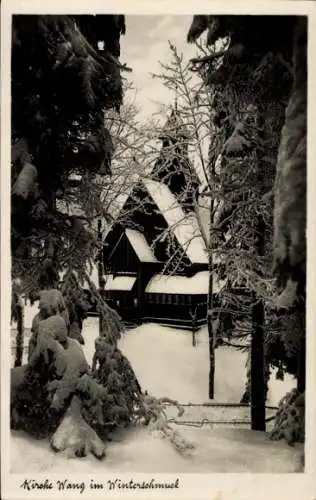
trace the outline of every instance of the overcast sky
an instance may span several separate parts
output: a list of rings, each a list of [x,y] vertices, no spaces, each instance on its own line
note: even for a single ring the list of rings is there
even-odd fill
[[[183,61],[184,65],[191,58],[197,55],[197,47],[193,44],[188,44],[186,39],[194,15],[181,15],[126,15],[126,34],[120,38],[121,50],[120,61],[133,69],[132,73],[123,73],[133,84],[137,91],[135,102],[140,109],[139,119],[144,122],[160,109],[159,104],[167,105],[175,102],[175,94],[164,86],[161,80],[152,78],[151,74],[160,72],[159,62],[168,63],[172,60],[168,40],[175,45],[179,54],[183,53]],[[198,175],[202,175],[200,161],[194,152],[190,152],[190,157],[196,169]],[[207,154],[208,141],[203,141],[202,148]],[[199,81],[199,77],[191,76]],[[125,100],[129,98],[127,93]]]
[[[168,44],[168,40],[175,44],[179,52],[182,52],[186,61],[196,53],[196,48],[186,42],[186,36],[192,20],[192,16],[170,16],[166,15],[152,16],[128,15],[126,18],[126,34],[121,37],[121,62],[126,64],[134,70],[131,74],[123,73],[130,80],[131,80],[138,91],[136,98],[136,103],[141,106],[144,117],[148,117],[154,112],[158,110],[158,105],[153,101],[158,101],[164,104],[174,101],[174,95],[167,89],[163,85],[160,80],[151,78],[150,73],[159,73],[159,61],[166,63],[170,60],[170,50]]]

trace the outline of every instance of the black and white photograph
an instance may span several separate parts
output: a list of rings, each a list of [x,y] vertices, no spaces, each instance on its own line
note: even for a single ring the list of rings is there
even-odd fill
[[[181,474],[289,474],[304,475],[307,466],[305,396],[307,377],[307,270],[307,112],[309,15],[286,12],[243,13],[218,13],[218,7],[184,13],[117,12],[51,13],[13,13],[10,17],[10,91],[7,165],[10,210],[6,209],[9,254],[1,265],[8,275],[6,307],[2,306],[1,344],[6,346],[8,390],[6,441],[9,451],[1,450],[9,473],[25,478],[18,486],[18,494],[50,499],[53,487],[57,495],[101,494],[134,495],[138,492],[181,494]],[[93,485],[94,475],[104,479]],[[71,473],[83,480],[71,480]],[[149,479],[137,479],[138,473]]]

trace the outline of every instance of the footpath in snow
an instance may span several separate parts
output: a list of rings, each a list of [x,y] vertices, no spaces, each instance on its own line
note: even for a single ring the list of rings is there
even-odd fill
[[[285,442],[271,442],[264,433],[252,431],[247,428],[220,426],[216,427],[204,426],[200,427],[174,426],[179,433],[196,447],[189,456],[183,456],[176,452],[170,443],[146,428],[135,428],[115,436],[114,440],[108,443],[106,458],[101,462],[91,456],[80,459],[71,459],[71,469],[73,473],[156,472],[179,472],[213,473],[228,472],[294,472],[299,470],[299,462],[302,446],[289,447]],[[207,329],[203,328],[197,333],[197,347],[192,347],[191,333],[151,324],[146,324],[126,332],[118,345],[130,361],[140,382],[142,389],[157,397],[167,397],[183,403],[207,403],[208,361]],[[47,440],[36,441],[22,432],[11,431],[11,472],[17,473],[34,472],[44,472],[57,473],[69,468],[69,459],[66,455],[54,453],[50,448]],[[215,402],[239,402],[245,386],[246,376],[246,354],[227,347],[219,347],[216,351]],[[98,333],[98,318],[90,318],[84,323],[85,352],[90,364],[94,350],[94,341]],[[276,380],[271,376],[268,404],[276,405],[282,396],[294,386],[294,381],[289,377],[283,382]],[[195,411],[197,417],[203,418],[203,409]]]

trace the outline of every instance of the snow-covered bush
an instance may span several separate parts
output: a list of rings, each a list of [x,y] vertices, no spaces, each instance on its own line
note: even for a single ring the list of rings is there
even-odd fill
[[[304,442],[305,434],[305,395],[299,394],[296,388],[287,393],[281,400],[279,406],[276,416],[274,427],[270,434],[270,438],[273,440],[278,440],[285,439],[288,444],[292,446],[297,442]]]

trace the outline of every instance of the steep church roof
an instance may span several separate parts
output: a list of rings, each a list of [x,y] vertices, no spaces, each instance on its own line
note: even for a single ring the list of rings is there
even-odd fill
[[[124,194],[114,208],[114,219],[120,219],[120,214],[123,214],[121,225],[125,226],[124,230],[129,241],[141,261],[155,262],[156,257],[161,261],[166,258],[163,239],[157,243],[157,230],[161,225],[168,229],[168,234],[172,235],[176,244],[180,247],[183,253],[183,258],[186,263],[208,265],[208,253],[194,210],[194,204],[198,191],[198,178],[194,169],[189,160],[187,140],[190,136],[175,106],[171,112],[160,136],[163,143],[159,156],[151,172],[151,179],[139,179],[135,185],[131,182],[129,186],[125,185],[123,190]],[[137,199],[142,200],[148,199],[149,204],[147,211],[152,209],[150,205],[153,201],[158,210],[156,216],[148,220],[145,213],[137,207]],[[142,233],[132,229],[126,229],[127,226],[133,227],[133,217],[137,219],[136,228],[140,226]],[[131,213],[131,224],[124,222],[124,212],[126,208],[127,218]],[[156,241],[154,250],[149,246]],[[161,228],[163,237],[165,230]],[[136,210],[131,209],[135,206]]]
[[[208,264],[208,258],[207,249],[201,234],[196,217],[193,213],[186,214],[177,199],[168,187],[162,183],[147,179],[143,179],[142,183],[157,206],[160,212],[166,221],[168,227],[175,237],[189,259],[191,263],[204,264]]]
[[[160,138],[170,138],[175,139],[179,138],[188,139],[189,135],[189,131],[184,124],[177,110],[174,108],[171,113],[160,135]]]

